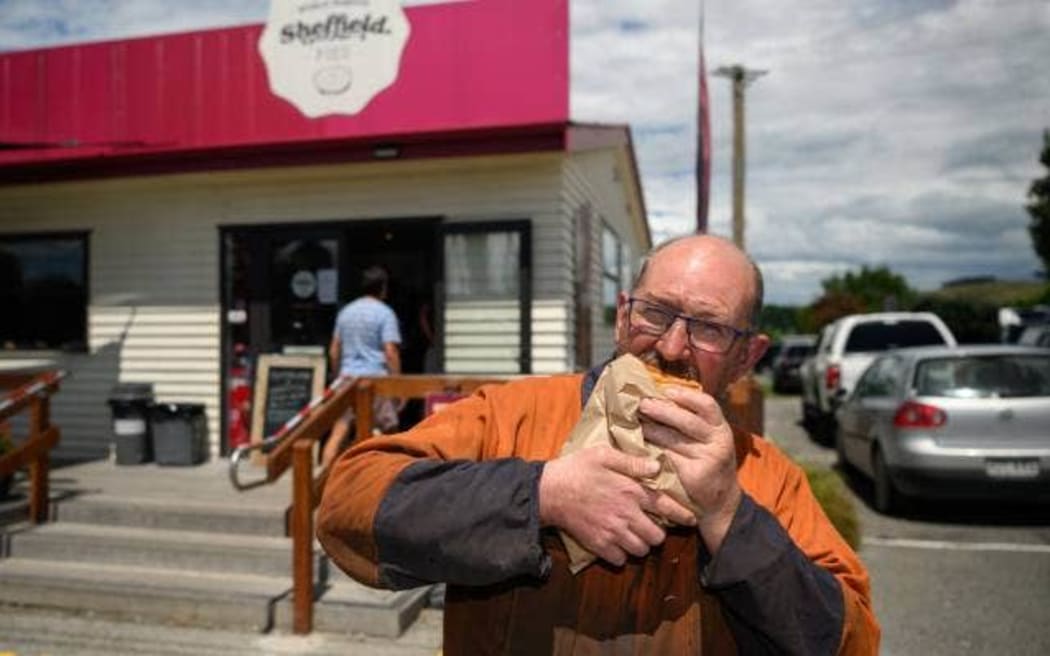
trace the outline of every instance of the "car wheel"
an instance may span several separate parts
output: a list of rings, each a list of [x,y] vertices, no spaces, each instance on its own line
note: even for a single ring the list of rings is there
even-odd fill
[[[876,448],[874,452],[872,462],[874,485],[874,507],[878,512],[889,515],[894,513],[900,509],[901,501],[900,494],[894,486],[880,449]]]
[[[837,422],[834,414],[821,413],[816,421],[814,432],[814,441],[822,446],[829,447],[834,447],[836,442]]]
[[[837,463],[841,471],[842,471],[848,474],[853,472],[853,465],[848,460],[845,452],[844,441],[840,435],[836,435],[835,440],[835,447],[837,458]]]

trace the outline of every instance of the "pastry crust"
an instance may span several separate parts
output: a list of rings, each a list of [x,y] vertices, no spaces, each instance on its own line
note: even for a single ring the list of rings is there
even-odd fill
[[[665,372],[655,365],[649,363],[645,363],[645,367],[651,378],[658,387],[661,388],[672,385],[695,389],[702,390],[701,384],[696,380],[679,376]]]

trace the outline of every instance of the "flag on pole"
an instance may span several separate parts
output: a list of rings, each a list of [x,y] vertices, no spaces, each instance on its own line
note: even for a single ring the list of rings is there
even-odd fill
[[[697,232],[706,233],[708,229],[708,213],[710,190],[710,169],[711,161],[709,105],[704,52],[704,1],[700,0],[699,28],[698,33],[698,92],[696,182],[697,204],[696,208],[697,224]]]

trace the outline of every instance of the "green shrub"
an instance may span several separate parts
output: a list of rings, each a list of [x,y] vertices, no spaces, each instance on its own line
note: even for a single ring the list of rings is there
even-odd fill
[[[845,485],[839,476],[833,471],[828,468],[805,464],[803,467],[814,494],[829,519],[847,543],[855,550],[859,548],[861,540],[861,529],[857,513],[852,500],[845,490]]]

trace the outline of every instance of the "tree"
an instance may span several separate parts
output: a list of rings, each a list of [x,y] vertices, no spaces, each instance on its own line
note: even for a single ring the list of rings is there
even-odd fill
[[[827,292],[810,306],[804,316],[806,320],[805,326],[806,332],[815,332],[825,325],[843,316],[860,313],[868,311],[863,302],[857,297],[850,294],[839,292]]]
[[[1025,206],[1032,219],[1029,229],[1035,251],[1042,261],[1044,266],[1044,274],[1050,276],[1050,129],[1043,132],[1043,147],[1039,160],[1043,166],[1049,169],[1047,175],[1032,182],[1028,194],[1029,203]]]
[[[859,272],[848,272],[843,275],[834,275],[822,280],[823,295],[810,306],[809,318],[813,323],[811,328],[818,328],[846,314],[895,310],[905,310],[913,306],[918,294],[909,287],[904,277],[894,273],[884,266],[872,268],[863,265]]]
[[[822,280],[825,295],[837,294],[854,297],[861,302],[867,312],[871,312],[904,309],[913,303],[917,295],[909,286],[905,278],[892,272],[885,266],[870,268],[864,265],[858,273],[848,272],[841,276],[836,275]]]

